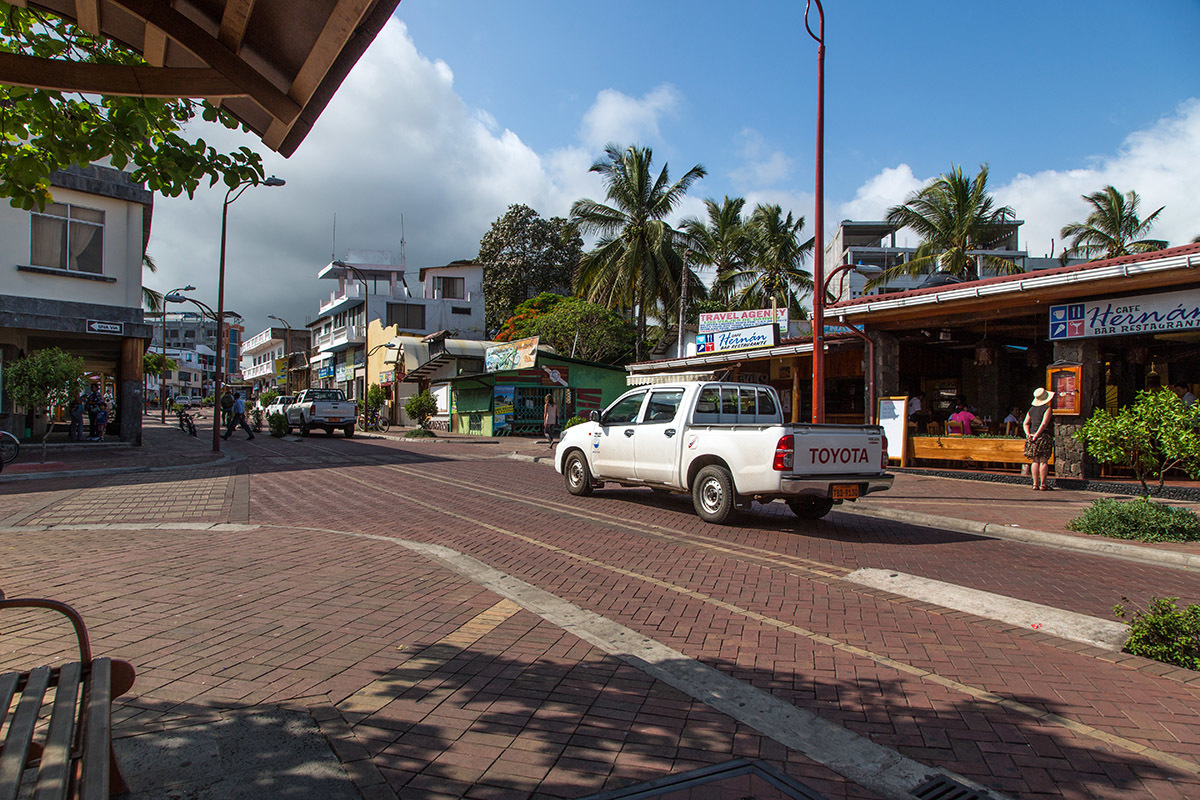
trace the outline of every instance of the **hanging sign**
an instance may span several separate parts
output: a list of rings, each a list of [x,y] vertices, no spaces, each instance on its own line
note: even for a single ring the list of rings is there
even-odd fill
[[[702,354],[751,349],[776,345],[778,341],[778,326],[767,324],[735,330],[697,335],[696,354]]]
[[[789,323],[789,310],[785,307],[774,309],[761,309],[700,313],[698,333],[705,334],[751,327],[771,322],[773,315],[782,335],[786,335]]]
[[[1049,339],[1054,340],[1190,330],[1200,330],[1200,290],[1181,291],[1051,306],[1049,314]]]
[[[489,347],[485,351],[485,372],[491,372],[506,371],[533,368],[535,366],[538,343],[538,337],[532,337]]]

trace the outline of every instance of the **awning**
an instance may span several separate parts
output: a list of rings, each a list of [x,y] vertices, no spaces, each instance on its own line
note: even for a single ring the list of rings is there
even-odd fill
[[[158,0],[26,0],[15,4],[49,12],[69,20],[88,33],[105,36],[142,55],[148,66],[101,64],[0,53],[0,83],[57,91],[131,96],[205,98],[219,103],[258,135],[265,145],[287,157],[295,151],[351,70],[395,10],[400,0],[334,0],[298,7],[294,0],[210,0],[180,4]]]
[[[714,379],[715,371],[699,371],[668,373],[659,373],[628,375],[626,379],[627,386],[636,386],[683,382],[688,381],[702,381]]]

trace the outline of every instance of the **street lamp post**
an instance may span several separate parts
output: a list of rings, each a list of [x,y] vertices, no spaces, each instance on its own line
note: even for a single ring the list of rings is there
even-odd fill
[[[184,287],[174,289],[164,295],[162,311],[162,362],[159,369],[161,422],[165,424],[166,399],[165,364],[167,357],[166,326],[166,318],[167,298],[180,292],[196,290],[195,286],[189,284]]]
[[[356,267],[341,260],[334,260],[332,264],[354,274],[361,283],[363,287],[364,325],[364,352],[366,352],[366,344],[365,328],[369,323],[368,317],[369,311],[369,293],[367,281],[365,274]],[[367,370],[366,361],[370,354],[364,355],[364,380],[362,397],[364,408],[366,407],[367,375]]]
[[[212,442],[214,452],[220,452],[220,415],[216,413],[223,380],[223,351],[224,309],[224,285],[226,258],[226,242],[228,209],[230,204],[238,199],[248,186],[259,184],[256,178],[229,187],[223,204],[220,247],[218,290],[216,351],[214,381],[214,420]],[[285,181],[274,176],[270,176],[263,181],[263,185],[271,187],[285,185]]]
[[[807,0],[805,14],[805,25],[808,33],[818,44],[818,70],[816,151],[815,174],[814,255],[814,286],[820,288],[813,295],[813,349],[812,362],[813,386],[812,423],[824,423],[824,363],[823,354],[824,302],[823,291],[825,285],[823,263],[823,146],[824,120],[824,18],[821,0]],[[819,33],[814,33],[808,19],[809,9],[815,3],[819,18]]]
[[[285,370],[283,395],[287,395],[290,387],[290,358],[291,326],[287,321],[281,317],[274,315],[267,315],[269,319],[274,319],[284,324],[286,330],[284,350]]]

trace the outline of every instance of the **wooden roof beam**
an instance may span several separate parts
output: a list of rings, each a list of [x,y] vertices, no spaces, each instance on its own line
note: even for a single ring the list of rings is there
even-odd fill
[[[227,0],[224,10],[218,37],[219,42],[235,54],[240,52],[241,47],[252,11],[256,0]]]
[[[166,35],[241,88],[240,93],[252,99],[276,119],[288,125],[299,115],[302,107],[262,75],[185,16],[159,0],[108,0],[125,9],[138,18],[162,30]],[[220,94],[202,93],[203,96],[216,96]]]
[[[92,36],[97,37],[101,35],[99,0],[75,0],[76,17],[75,24],[80,28]]]
[[[308,56],[293,81],[289,97],[303,106],[309,101],[339,54],[373,5],[374,0],[340,0],[332,11]],[[286,124],[276,119],[271,124],[263,137],[264,143],[273,150],[278,150],[291,126],[290,121]]]
[[[126,96],[163,97],[221,97],[242,96],[246,94],[240,86],[214,70],[205,68],[175,68],[70,62],[9,53],[0,53],[0,81],[10,84],[48,90]]]

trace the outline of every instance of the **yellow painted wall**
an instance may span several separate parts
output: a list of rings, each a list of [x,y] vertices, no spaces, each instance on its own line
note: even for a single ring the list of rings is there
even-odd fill
[[[370,320],[367,330],[366,345],[368,354],[372,348],[379,347],[379,349],[367,359],[367,385],[380,384],[381,380],[380,373],[385,370],[384,360],[386,355],[396,352],[380,346],[392,340],[398,333],[398,327],[394,325],[385,327],[381,324],[380,320]],[[390,364],[385,367],[390,376],[391,368]]]

